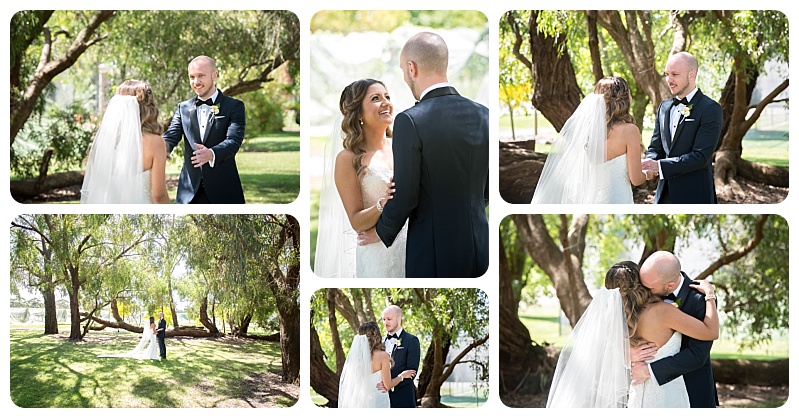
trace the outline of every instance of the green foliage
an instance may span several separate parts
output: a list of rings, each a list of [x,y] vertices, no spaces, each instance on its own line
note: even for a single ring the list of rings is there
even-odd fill
[[[394,11],[388,10],[337,10],[332,11],[318,11],[311,20],[311,31],[315,32],[323,30],[333,33],[344,34],[355,32],[368,32],[372,31],[391,32],[402,25],[409,24],[416,26],[438,29],[450,29],[458,27],[465,27],[477,29],[482,28],[487,22],[485,15],[478,11],[462,10],[455,11],[451,10],[398,10]]]
[[[288,109],[283,107],[292,103],[286,101],[286,90],[284,86],[271,83],[263,89],[242,94],[238,98],[246,103],[246,132],[248,137],[255,137],[282,131],[284,124],[284,117]]]

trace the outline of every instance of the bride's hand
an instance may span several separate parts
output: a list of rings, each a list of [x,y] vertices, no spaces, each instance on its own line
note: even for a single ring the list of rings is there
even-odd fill
[[[710,281],[706,280],[698,280],[688,286],[692,287],[705,295],[710,295],[714,294],[714,287]]]
[[[416,373],[416,371],[414,370],[406,370],[399,374],[404,378],[407,379],[411,379],[415,377]]]

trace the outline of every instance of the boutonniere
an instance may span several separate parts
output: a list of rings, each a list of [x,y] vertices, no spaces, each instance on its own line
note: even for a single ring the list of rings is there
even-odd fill
[[[681,111],[680,111],[684,119],[690,116],[693,105],[694,104],[690,104],[687,106],[682,108]]]
[[[402,342],[401,339],[397,339],[397,341],[396,346],[399,347],[400,347]]]
[[[215,104],[215,105],[210,106],[210,109],[213,114],[216,115],[218,114],[220,110],[220,106],[219,104]]]
[[[676,307],[680,308],[682,302],[680,298],[677,298],[673,303]]]

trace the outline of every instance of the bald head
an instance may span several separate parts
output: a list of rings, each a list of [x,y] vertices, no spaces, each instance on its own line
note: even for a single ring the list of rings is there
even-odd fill
[[[440,36],[434,33],[428,32],[422,32],[413,36],[407,41],[402,50],[400,56],[402,61],[411,61],[415,62],[420,73],[433,75],[446,76],[448,64],[448,49],[446,44]]]
[[[681,275],[681,265],[677,257],[669,251],[659,251],[654,253],[641,264],[640,275],[641,281],[643,285],[651,290],[653,294],[661,296],[673,292],[679,283]]]
[[[201,55],[194,58],[190,61],[189,66],[190,68],[194,64],[207,65],[210,71],[217,71],[215,60],[207,56]]]
[[[691,54],[687,52],[678,52],[670,57],[669,60],[671,62],[679,63],[685,66],[689,71],[693,71],[697,72],[699,67],[697,59]]]
[[[387,333],[396,333],[400,329],[402,320],[402,313],[401,308],[395,305],[390,305],[383,310],[382,315],[382,320]]]

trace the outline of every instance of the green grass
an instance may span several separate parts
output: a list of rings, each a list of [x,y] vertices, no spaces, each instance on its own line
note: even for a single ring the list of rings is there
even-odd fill
[[[479,390],[479,395],[475,396],[474,391],[469,384],[449,386],[446,382],[441,389],[441,402],[448,407],[457,408],[472,408],[481,406],[485,404],[487,400],[485,397],[482,397],[483,391]],[[311,387],[311,400],[315,405],[320,406],[327,403],[327,399],[317,393]]]
[[[281,373],[281,357],[279,343],[254,341],[194,338],[170,338],[166,340],[168,360],[136,360],[129,358],[96,358],[99,354],[122,353],[134,348],[141,335],[122,331],[91,332],[85,342],[71,343],[66,341],[67,333],[56,336],[43,336],[40,330],[13,330],[10,336],[10,398],[17,406],[31,408],[123,408],[146,407],[181,408],[236,407],[268,406],[287,407],[296,404],[295,388],[268,387],[269,395],[264,397],[262,384],[255,387],[246,383],[248,379],[271,374],[271,382],[280,381],[279,377],[272,375]]]
[[[538,305],[518,314],[520,319],[530,332],[531,339],[538,343],[550,343],[559,348],[565,343],[570,331],[568,325],[564,326],[564,330],[560,333],[558,317],[560,307],[556,304],[550,304],[544,307]],[[767,360],[781,359],[789,357],[789,341],[787,333],[772,340],[769,344],[751,349],[739,351],[739,341],[725,337],[722,322],[722,337],[714,342],[711,355],[715,359],[734,359]]]

